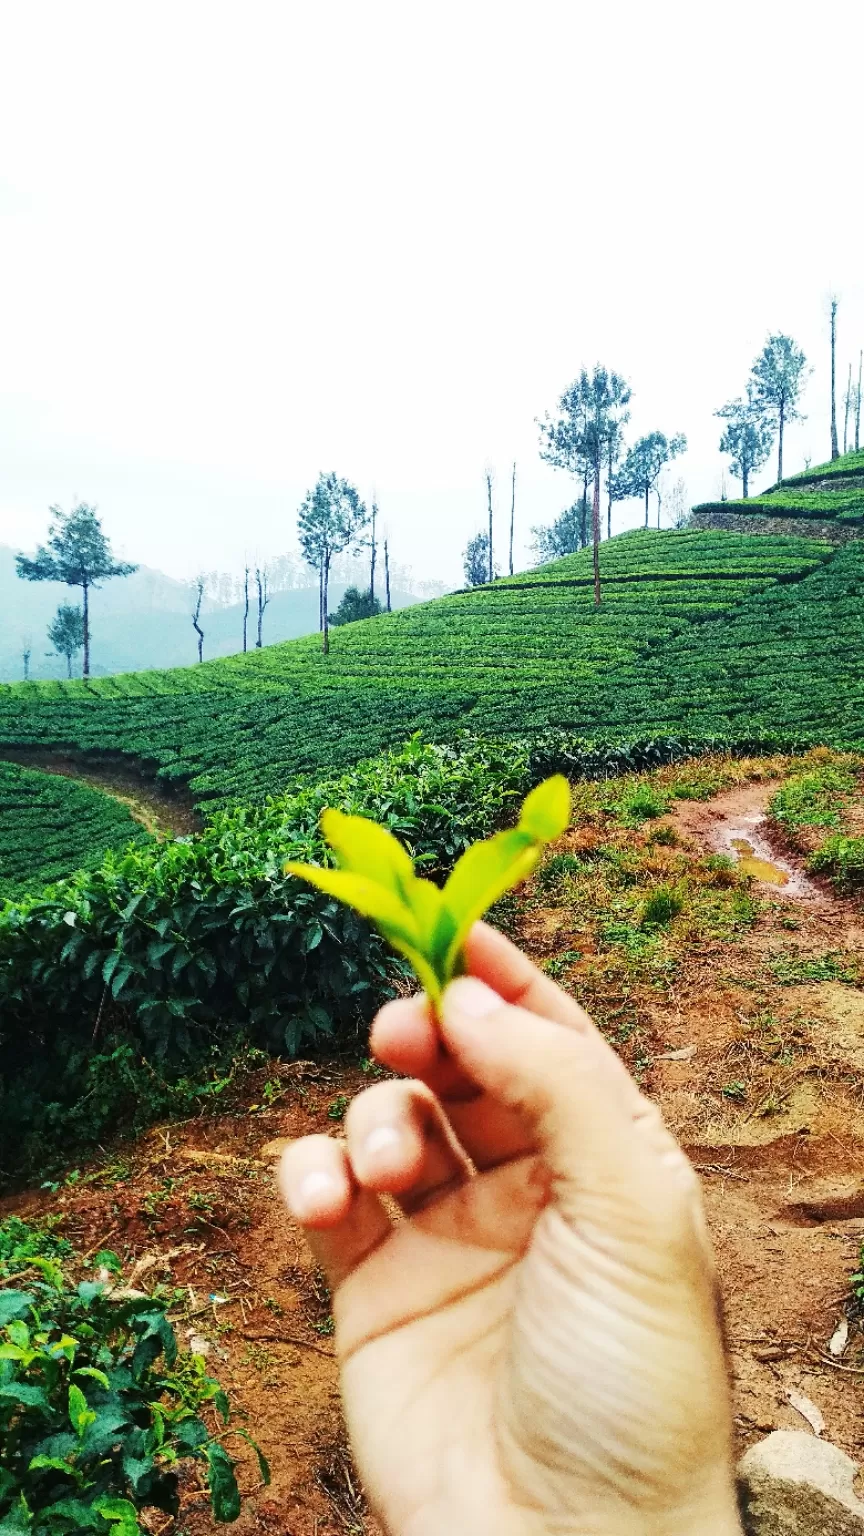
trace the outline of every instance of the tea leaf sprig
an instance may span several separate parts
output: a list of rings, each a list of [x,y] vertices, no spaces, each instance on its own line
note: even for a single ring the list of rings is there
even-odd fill
[[[329,809],[321,814],[323,836],[336,854],[338,869],[288,862],[284,869],[350,906],[374,922],[392,947],[408,959],[435,1009],[448,982],[465,971],[464,943],[472,926],[495,901],[534,871],[545,845],[562,834],[570,819],[570,788],[563,775],[555,775],[538,786],[524,800],[517,826],[471,846],[457,862],[443,888],[415,874],[411,856],[389,831],[370,820]]]

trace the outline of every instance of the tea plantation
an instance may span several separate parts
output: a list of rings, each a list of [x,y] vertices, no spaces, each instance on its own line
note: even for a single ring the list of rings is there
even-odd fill
[[[0,761],[0,898],[12,898],[41,890],[45,885],[80,868],[91,869],[99,866],[108,850],[146,841],[147,835],[122,804],[104,794],[69,779]]]
[[[742,513],[749,517],[762,516],[773,518],[810,518],[822,520],[835,520],[841,525],[864,526],[864,451],[845,455],[827,464],[811,468],[786,479],[766,493],[746,500],[730,500],[717,503],[705,503],[693,509],[697,514],[714,513]]]
[[[332,633],[330,656],[322,656],[317,635],[194,668],[126,675],[90,682],[20,684],[0,689],[0,744],[120,751],[152,764],[164,778],[188,781],[197,799],[225,802],[280,792],[293,776],[345,766],[422,730],[443,740],[462,727],[493,735],[543,730],[549,725],[592,730],[603,720],[595,700],[603,696],[613,710],[619,673],[629,676],[677,635],[711,623],[787,583],[800,583],[819,571],[834,552],[821,540],[716,533],[655,533],[638,531],[602,547],[603,603],[594,608],[589,550],[524,575],[342,628]]]

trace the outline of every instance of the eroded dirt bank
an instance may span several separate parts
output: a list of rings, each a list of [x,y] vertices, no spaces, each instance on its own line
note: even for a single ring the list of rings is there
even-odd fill
[[[109,795],[127,807],[131,815],[154,836],[184,836],[200,829],[201,821],[194,809],[191,798],[184,790],[164,790],[158,781],[137,770],[132,762],[119,756],[47,750],[0,748],[0,760],[14,763],[71,778]]]

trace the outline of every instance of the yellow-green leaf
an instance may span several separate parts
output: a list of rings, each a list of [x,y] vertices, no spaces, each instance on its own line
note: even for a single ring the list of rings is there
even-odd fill
[[[540,845],[532,841],[520,827],[497,834],[488,840],[472,845],[456,864],[444,888],[443,895],[445,910],[450,920],[451,930],[448,934],[443,958],[446,980],[449,980],[456,953],[460,950],[472,926],[494,902],[533,872],[540,857]]]
[[[327,809],[321,815],[321,827],[326,840],[336,853],[341,868],[371,878],[388,887],[404,900],[415,878],[411,857],[394,836],[385,828],[363,817],[347,815],[337,810]]]
[[[571,811],[571,793],[567,779],[561,774],[551,777],[535,788],[525,799],[520,816],[519,827],[538,843],[547,843],[562,835],[569,824]]]
[[[412,911],[392,890],[381,884],[372,876],[367,876],[345,870],[336,870],[289,861],[285,866],[285,871],[293,874],[351,906],[362,915],[401,933],[406,940],[416,944],[420,938],[417,923]]]

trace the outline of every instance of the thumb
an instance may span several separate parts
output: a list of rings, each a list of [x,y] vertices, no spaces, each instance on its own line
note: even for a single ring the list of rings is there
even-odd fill
[[[645,1166],[648,1151],[668,1152],[675,1145],[654,1107],[645,1100],[619,1059],[593,1025],[571,1027],[508,1004],[475,976],[457,979],[444,993],[440,1009],[442,1033],[448,1049],[467,1075],[496,1101],[518,1113],[554,1180],[557,1203],[566,1202],[566,1195],[609,1194],[613,1185],[620,1196],[625,1186],[633,1196],[650,1172]]]

